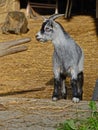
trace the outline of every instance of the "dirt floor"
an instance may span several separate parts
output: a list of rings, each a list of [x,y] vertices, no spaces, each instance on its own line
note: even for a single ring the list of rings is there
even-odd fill
[[[0,98],[0,130],[57,130],[57,126],[58,128],[61,122],[62,123],[67,119],[74,119],[81,120],[91,115],[91,112],[89,108],[89,102],[85,101],[80,102],[75,104],[68,100],[65,103],[65,100],[60,100],[56,102],[54,102],[49,99],[41,99],[23,98],[17,98],[4,97]]]
[[[45,44],[42,44],[37,41],[36,42],[35,35],[39,30],[43,20],[42,20],[41,16],[37,18],[31,19],[30,18],[28,27],[29,29],[28,33],[26,34],[17,35],[13,34],[6,35],[4,34],[0,31],[0,42],[8,41],[10,40],[14,40],[26,37],[31,37],[32,41],[25,44],[28,46],[28,50],[26,51],[11,55],[6,56],[4,57],[0,57],[0,96],[24,97],[27,98],[47,98],[51,99],[53,88],[53,79],[52,64],[52,60],[53,46],[50,41]],[[90,16],[75,16],[70,19],[71,20],[66,20],[62,17],[57,20],[61,23],[66,30],[76,41],[83,49],[85,54],[84,71],[84,79],[85,77],[84,86],[84,91],[83,100],[87,100],[91,99],[96,79],[98,78],[98,50],[97,27],[97,23],[95,19]],[[69,79],[68,78],[67,83],[69,83]],[[71,92],[69,95],[69,99],[71,97],[70,96]],[[69,86],[69,92],[71,88]]]

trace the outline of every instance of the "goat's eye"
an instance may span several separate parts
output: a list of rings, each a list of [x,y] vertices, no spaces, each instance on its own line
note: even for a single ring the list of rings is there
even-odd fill
[[[46,32],[49,32],[51,29],[47,27],[45,29]]]

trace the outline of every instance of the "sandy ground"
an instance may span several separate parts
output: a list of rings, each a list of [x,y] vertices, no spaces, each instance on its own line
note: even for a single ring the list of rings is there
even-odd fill
[[[16,35],[14,34],[4,35],[0,30],[0,42],[8,41],[10,40],[14,40],[26,37],[31,37],[32,41],[25,44],[29,47],[27,51],[3,57],[0,57],[0,96],[6,96],[32,98],[47,98],[51,99],[53,88],[53,80],[52,63],[52,59],[53,47],[50,41],[45,44],[42,44],[37,41],[36,42],[35,35],[39,30],[42,23],[42,19],[43,18],[39,17],[36,19],[30,19],[29,22],[28,26],[29,30],[27,34]],[[84,93],[83,97],[85,101],[91,99],[96,79],[98,78],[98,43],[96,27],[96,23],[97,23],[92,17],[88,16],[75,16],[70,19],[71,20],[66,20],[62,17],[57,20],[61,23],[66,30],[76,41],[83,49],[85,54],[84,71],[84,79],[85,77],[84,86]],[[71,92],[69,95],[69,99],[71,97],[70,96]],[[69,92],[71,88],[69,86]],[[69,83],[69,78],[67,82]]]
[[[16,98],[2,97],[4,98],[0,98],[0,129],[3,130],[56,130],[58,126],[62,123],[67,119],[74,119],[81,120],[91,115],[91,112],[88,105],[90,103],[86,101],[85,101],[75,104],[68,100],[67,101],[63,100],[59,100],[58,102],[54,102],[49,99],[41,99],[23,98]]]

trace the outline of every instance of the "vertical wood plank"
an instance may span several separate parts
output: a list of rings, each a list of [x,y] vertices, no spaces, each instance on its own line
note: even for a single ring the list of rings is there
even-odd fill
[[[98,0],[96,0],[96,18],[98,18]]]

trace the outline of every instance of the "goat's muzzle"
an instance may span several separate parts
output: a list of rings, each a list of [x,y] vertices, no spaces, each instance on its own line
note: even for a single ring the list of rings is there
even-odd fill
[[[45,40],[37,34],[36,35],[35,37],[37,38],[35,39],[41,42],[46,42],[46,40]]]
[[[42,41],[43,41],[38,35],[34,36],[36,37],[36,40],[41,42]]]
[[[40,38],[38,34],[36,34],[35,38],[36,36],[36,40],[40,41]]]

